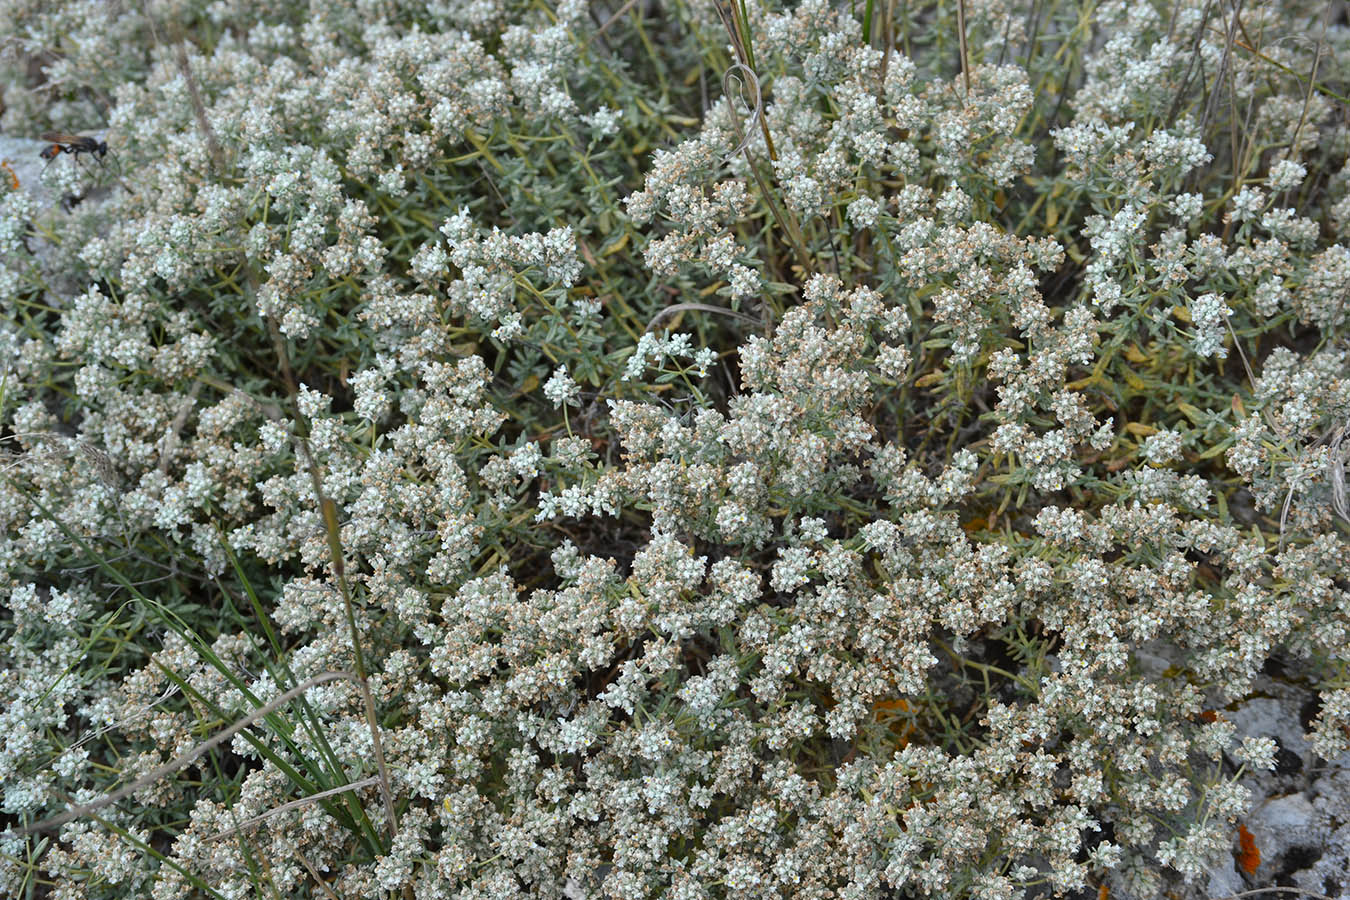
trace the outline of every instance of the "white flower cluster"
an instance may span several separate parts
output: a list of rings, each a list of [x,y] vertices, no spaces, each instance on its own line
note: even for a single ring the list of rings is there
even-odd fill
[[[733,3],[730,34],[714,5],[591,13],[583,2],[338,0],[257,20],[255,4],[121,6],[52,0],[0,21],[5,129],[19,134],[107,124],[108,157],[59,153],[43,179],[70,198],[59,215],[0,171],[0,805],[14,830],[138,783],[130,795],[48,830],[0,835],[0,893],[85,898],[224,896],[724,898],[1039,897],[1097,891],[1152,898],[1224,857],[1251,796],[1239,779],[1274,767],[1275,742],[1237,732],[1215,709],[1251,695],[1273,658],[1322,688],[1308,745],[1326,758],[1350,748],[1350,695],[1333,670],[1350,638],[1344,571],[1350,408],[1350,133],[1330,92],[1290,76],[1350,54],[1350,36],[1331,28],[1321,49],[1278,39],[1237,52],[1206,4],[970,5],[958,71],[947,14],[808,0],[781,8]],[[1244,43],[1307,18],[1302,0],[1243,7]],[[202,740],[252,717],[201,756]]]

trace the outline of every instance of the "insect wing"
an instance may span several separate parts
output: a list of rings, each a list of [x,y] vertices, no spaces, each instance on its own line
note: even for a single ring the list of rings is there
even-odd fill
[[[59,152],[74,153],[86,153],[104,155],[107,151],[106,143],[90,136],[57,132],[47,132],[41,135],[42,140],[52,142],[52,146],[43,151],[44,158],[50,159]]]
[[[89,143],[92,139],[88,137],[80,135],[60,132],[46,132],[39,136],[43,140],[59,144],[80,145]]]

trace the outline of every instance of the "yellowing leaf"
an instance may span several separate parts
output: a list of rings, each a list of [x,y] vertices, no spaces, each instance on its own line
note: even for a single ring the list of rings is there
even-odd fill
[[[1194,406],[1183,402],[1178,402],[1178,409],[1183,415],[1193,423],[1198,425],[1203,423],[1204,414],[1201,410]]]
[[[1127,370],[1122,374],[1126,382],[1132,389],[1139,391],[1146,391],[1148,387],[1145,382],[1136,375],[1131,370]]]

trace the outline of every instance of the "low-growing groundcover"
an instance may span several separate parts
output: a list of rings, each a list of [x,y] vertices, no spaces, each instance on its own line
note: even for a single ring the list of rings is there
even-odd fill
[[[1294,2],[993,0],[719,5],[709,0],[325,0],[321,2],[10,0],[0,17],[5,133],[98,130],[109,155],[58,153],[37,185],[4,177],[0,202],[0,639],[0,886],[13,898],[649,898],[1154,897],[1224,861],[1262,885],[1243,778],[1273,766],[1273,740],[1235,737],[1230,710],[1265,669],[1316,689],[1309,746],[1326,761],[1350,749],[1350,516],[1345,487],[1350,445],[1350,38],[1343,6]]]

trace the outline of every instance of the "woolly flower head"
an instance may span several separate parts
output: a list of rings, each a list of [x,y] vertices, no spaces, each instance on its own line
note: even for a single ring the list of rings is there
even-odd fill
[[[543,391],[546,397],[557,407],[564,404],[574,406],[579,405],[580,399],[580,392],[579,387],[569,374],[565,366],[559,366],[555,370],[551,378],[544,384]]]
[[[620,123],[623,117],[622,110],[602,107],[591,114],[580,117],[584,123],[591,128],[593,140],[612,136],[618,133]]]
[[[1191,302],[1190,313],[1195,329],[1192,346],[1197,355],[1204,357],[1216,356],[1222,359],[1227,357],[1227,348],[1223,346],[1224,332],[1227,317],[1232,311],[1217,293],[1207,293]]]
[[[1157,464],[1163,464],[1179,458],[1182,444],[1181,435],[1175,431],[1164,430],[1146,437],[1142,445],[1142,454],[1150,462]]]

